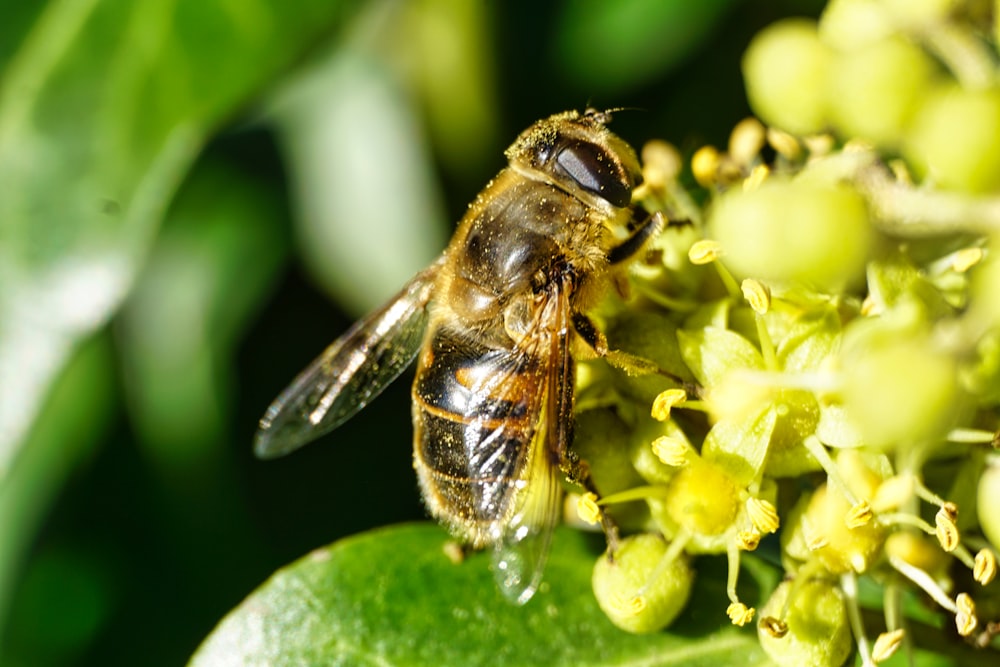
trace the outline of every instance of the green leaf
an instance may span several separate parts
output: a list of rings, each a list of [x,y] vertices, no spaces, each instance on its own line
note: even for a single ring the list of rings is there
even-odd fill
[[[192,0],[51,0],[33,22],[22,13],[17,24],[30,30],[24,36],[3,32],[8,44],[19,43],[0,80],[0,434],[0,484],[4,481],[47,388],[78,340],[103,324],[124,298],[155,234],[161,216],[179,182],[210,134],[255,92],[333,28],[342,26],[357,0],[248,0],[244,2]]]
[[[726,617],[725,575],[712,559],[701,559],[692,603],[669,632],[633,636],[614,627],[598,608],[590,586],[591,571],[599,552],[590,536],[570,529],[557,530],[542,589],[524,607],[511,606],[498,591],[488,567],[489,554],[475,554],[459,565],[452,563],[442,550],[449,539],[443,530],[427,523],[383,529],[354,537],[316,551],[279,572],[226,617],[198,650],[190,664],[194,667],[225,665],[477,665],[481,664],[594,666],[601,665],[768,665],[752,630],[732,627]],[[749,567],[741,581],[768,591],[774,582],[771,568]]]
[[[30,434],[15,474],[0,486],[0,650],[0,664],[7,664],[2,633],[6,631],[9,616],[22,613],[24,609],[14,603],[13,594],[25,563],[24,554],[31,545],[36,526],[47,514],[54,500],[55,490],[61,487],[77,465],[91,457],[111,424],[117,397],[114,377],[111,338],[105,331],[78,346],[65,368],[61,371],[43,405],[38,426]]]

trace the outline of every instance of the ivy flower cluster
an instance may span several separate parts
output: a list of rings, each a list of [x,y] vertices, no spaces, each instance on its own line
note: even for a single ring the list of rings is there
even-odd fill
[[[597,312],[612,348],[653,362],[658,371],[614,369],[601,359],[579,365],[577,451],[588,461],[599,494],[575,497],[580,517],[591,523],[605,506],[627,533],[615,554],[599,558],[593,573],[594,595],[612,622],[631,632],[652,632],[671,624],[688,602],[697,558],[724,554],[729,573],[719,610],[738,626],[755,624],[761,644],[778,665],[841,665],[856,651],[864,665],[874,665],[914,643],[906,612],[916,591],[954,636],[987,647],[999,630],[1000,591],[994,582],[1000,540],[1000,257],[1000,86],[994,17],[987,2],[963,1],[834,0],[818,22],[792,21],[769,27],[751,45],[743,62],[750,100],[759,116],[737,124],[724,150],[706,145],[685,161],[674,147],[656,140],[642,148],[644,182],[635,195],[640,206],[665,213],[671,223],[634,271],[625,302],[610,300]],[[762,601],[740,599],[738,584],[741,560],[764,546],[784,570],[784,580]],[[859,588],[871,584],[880,589],[884,623],[864,622]]]

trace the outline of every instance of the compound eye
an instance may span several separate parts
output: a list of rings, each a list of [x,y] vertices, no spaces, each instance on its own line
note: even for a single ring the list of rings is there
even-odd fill
[[[631,186],[622,179],[621,173],[617,165],[606,152],[596,145],[588,142],[573,142],[561,148],[556,158],[557,169],[585,190],[604,199],[613,205],[621,208],[629,206],[631,199]]]

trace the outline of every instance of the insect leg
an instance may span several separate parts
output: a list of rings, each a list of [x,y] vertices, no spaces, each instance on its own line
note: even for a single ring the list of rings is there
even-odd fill
[[[570,482],[577,485],[598,497],[601,495],[597,489],[590,474],[589,466],[572,451],[568,450],[564,454],[560,463],[560,469]],[[603,506],[598,506],[600,523],[608,544],[608,552],[612,557],[617,550],[620,537],[618,526]]]
[[[572,318],[575,331],[594,352],[613,366],[631,376],[651,374],[660,374],[673,380],[686,389],[693,386],[682,378],[660,367],[654,362],[646,358],[617,349],[609,349],[606,337],[593,323],[590,318],[581,313],[575,313]]]
[[[701,388],[695,384],[661,367],[653,361],[646,358],[617,349],[609,349],[606,338],[586,315],[579,313],[573,313],[573,325],[576,332],[595,353],[614,367],[630,376],[657,374],[673,380],[691,396],[697,396],[701,394]]]
[[[633,233],[628,238],[618,245],[610,249],[608,253],[608,261],[613,265],[629,259],[638,253],[645,243],[659,233],[667,223],[662,212],[657,211],[647,217]]]

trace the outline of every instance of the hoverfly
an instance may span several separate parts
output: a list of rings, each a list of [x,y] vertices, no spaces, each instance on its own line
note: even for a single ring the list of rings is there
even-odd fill
[[[414,465],[428,511],[472,548],[494,547],[493,568],[501,590],[518,604],[527,601],[537,589],[561,506],[561,475],[586,488],[593,488],[586,470],[571,453],[575,368],[572,348],[590,350],[585,354],[607,354],[606,341],[583,313],[606,291],[616,271],[663,226],[660,214],[635,221],[631,193],[641,178],[634,149],[607,129],[611,111],[564,112],[532,124],[505,152],[510,165],[491,181],[471,205],[444,253],[378,310],[355,324],[309,365],[273,403],[261,419],[255,441],[255,453],[263,459],[283,455],[336,428],[371,401],[419,355],[413,389]],[[601,519],[612,548],[617,533],[609,518]]]

